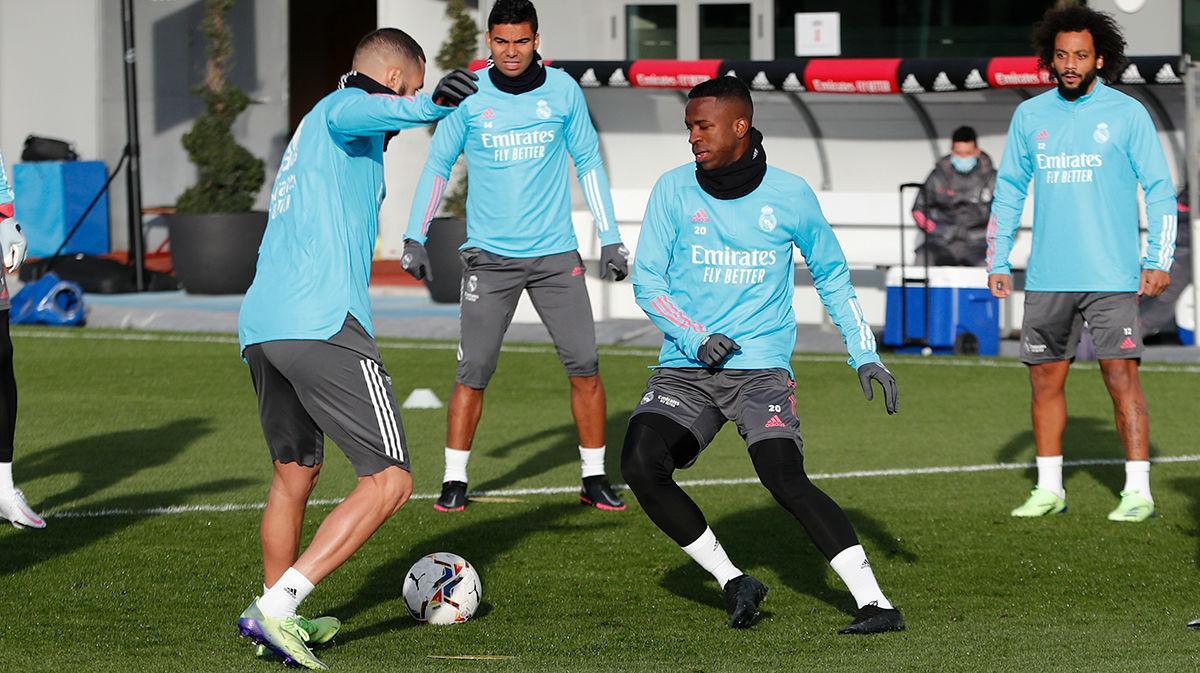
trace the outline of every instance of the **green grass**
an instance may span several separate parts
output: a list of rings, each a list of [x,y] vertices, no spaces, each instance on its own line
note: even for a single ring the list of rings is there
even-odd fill
[[[306,612],[337,614],[347,626],[325,659],[336,671],[778,671],[1192,671],[1200,659],[1200,636],[1183,627],[1200,613],[1197,577],[1200,462],[1156,465],[1153,481],[1160,517],[1140,526],[1106,522],[1124,477],[1120,464],[1067,468],[1068,515],[1024,522],[1006,515],[1028,493],[1032,470],[831,479],[818,482],[850,513],[886,592],[906,613],[908,632],[856,640],[834,635],[854,607],[848,594],[794,521],[757,485],[696,487],[691,490],[735,562],[771,586],[760,623],[745,633],[727,629],[716,584],[651,524],[634,501],[624,514],[582,509],[571,495],[540,495],[476,504],[457,515],[436,514],[429,499],[414,500],[305,602]],[[259,589],[258,511],[150,515],[147,507],[261,502],[271,473],[248,375],[231,343],[119,340],[120,334],[90,331],[54,340],[16,331],[21,406],[15,473],[33,505],[52,514],[117,509],[129,514],[78,518],[50,517],[47,531],[0,530],[0,671],[272,671],[235,637],[234,619]],[[813,473],[1032,461],[1026,376],[1020,366],[930,366],[929,360],[889,359],[902,389],[901,415],[887,418],[880,401],[866,404],[851,369],[820,356],[795,362],[808,468]],[[472,488],[497,489],[574,485],[579,473],[565,381],[552,351],[506,352],[490,390],[471,466]],[[437,550],[459,552],[480,569],[485,589],[482,613],[466,624],[442,628],[419,625],[406,616],[399,594],[405,571],[420,555]],[[1145,373],[1155,456],[1196,455],[1197,371],[1159,366]],[[1098,371],[1084,368],[1071,374],[1067,459],[1116,458],[1121,454]],[[454,349],[443,345],[394,344],[383,352],[401,400],[413,387],[430,387],[445,401],[453,381]],[[626,418],[643,391],[650,353],[622,351],[601,357],[609,404],[610,473],[614,475]],[[443,411],[404,412],[418,495],[435,493],[442,472]],[[737,435],[728,427],[683,479],[753,477],[752,467]],[[333,446],[315,498],[340,498],[354,483],[348,463]],[[446,661],[432,655],[506,655],[501,661]],[[308,536],[330,508],[314,506],[308,515]]]

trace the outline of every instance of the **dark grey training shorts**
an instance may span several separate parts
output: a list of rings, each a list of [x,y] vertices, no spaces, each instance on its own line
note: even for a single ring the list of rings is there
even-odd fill
[[[701,449],[708,445],[727,421],[736,423],[738,431],[748,445],[770,438],[792,439],[802,448],[800,426],[795,409],[795,382],[785,369],[748,370],[744,369],[660,368],[647,381],[646,390],[632,416],[645,413],[662,414],[692,431]]]
[[[249,346],[244,351],[258,399],[262,426],[273,460],[283,463],[297,462],[308,467],[323,463],[324,435],[328,435],[348,457],[358,476],[369,476],[393,465],[409,471],[409,461],[404,432],[390,378],[384,369],[375,342],[352,316],[347,316],[344,327],[330,340],[288,340],[270,341]]]
[[[1137,294],[1132,292],[1030,292],[1025,293],[1024,314],[1021,336],[1021,361],[1030,365],[1074,359],[1085,322],[1093,340],[1098,359],[1136,359],[1141,357],[1143,348]]]
[[[495,371],[504,335],[509,326],[523,290],[527,290],[531,300],[554,342],[559,358],[569,376],[590,376],[598,373],[598,358],[594,325],[582,261],[577,251],[532,258],[512,258],[474,248],[463,251],[464,268],[461,295],[461,333],[456,381],[473,389],[484,389]]]

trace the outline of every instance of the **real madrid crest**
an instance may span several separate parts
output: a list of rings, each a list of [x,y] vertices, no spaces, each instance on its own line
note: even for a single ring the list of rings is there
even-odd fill
[[[777,219],[771,206],[762,206],[760,214],[759,223],[760,229],[766,232],[771,232],[777,227]]]
[[[1097,124],[1097,125],[1093,133],[1093,139],[1098,143],[1106,143],[1110,137],[1110,132],[1107,123],[1101,122]]]
[[[541,98],[537,103],[536,115],[542,120],[548,119],[552,113],[547,101]]]

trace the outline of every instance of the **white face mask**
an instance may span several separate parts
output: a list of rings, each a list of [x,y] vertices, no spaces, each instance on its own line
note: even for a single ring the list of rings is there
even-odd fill
[[[951,156],[951,161],[952,165],[957,172],[965,174],[971,172],[976,166],[978,162],[978,158],[974,156],[967,157]]]

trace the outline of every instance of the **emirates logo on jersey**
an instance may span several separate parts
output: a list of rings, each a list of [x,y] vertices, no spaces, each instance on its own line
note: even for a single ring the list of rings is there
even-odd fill
[[[696,223],[707,223],[711,221],[709,217],[704,209],[700,209],[691,217],[691,222]]]

